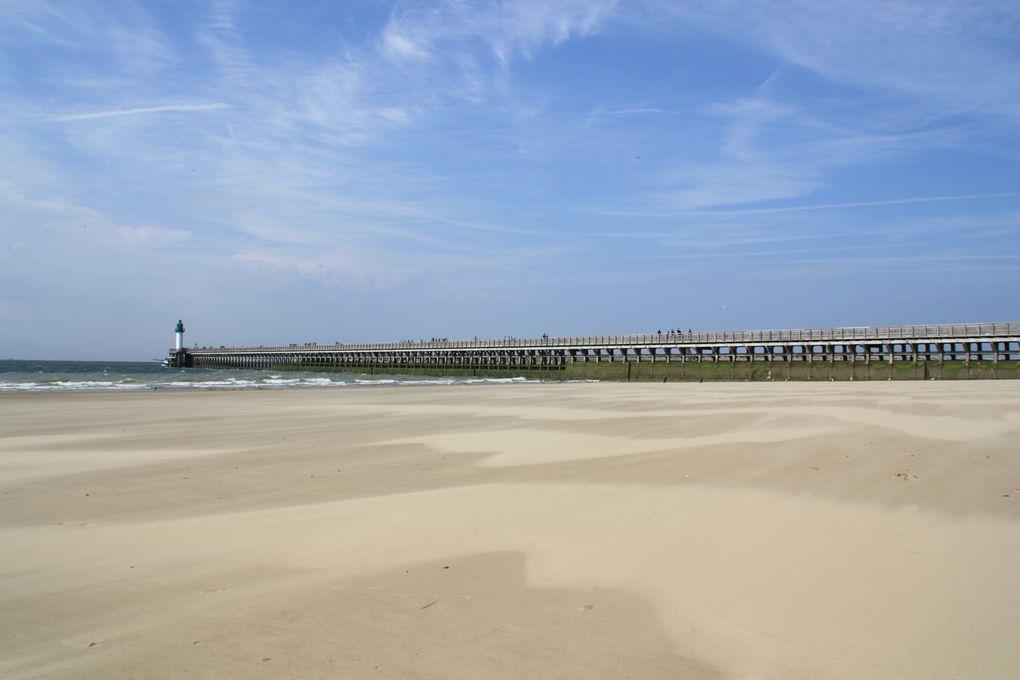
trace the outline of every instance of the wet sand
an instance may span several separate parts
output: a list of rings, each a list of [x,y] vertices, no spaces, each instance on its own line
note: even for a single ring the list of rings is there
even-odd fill
[[[192,393],[0,395],[0,678],[19,678],[755,678],[810,679],[1017,678],[1020,670],[1020,382],[949,383],[538,384]]]

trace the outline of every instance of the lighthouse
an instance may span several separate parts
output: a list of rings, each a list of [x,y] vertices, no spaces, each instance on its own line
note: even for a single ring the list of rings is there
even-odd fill
[[[185,330],[182,320],[179,320],[176,326],[175,332],[176,338],[176,350],[179,354],[184,348],[183,338]]]

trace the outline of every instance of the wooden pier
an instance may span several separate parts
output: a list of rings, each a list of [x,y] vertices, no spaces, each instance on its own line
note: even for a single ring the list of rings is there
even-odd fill
[[[340,371],[404,374],[457,375],[522,374],[537,377],[659,380],[664,379],[729,379],[747,379],[834,378],[881,378],[888,368],[889,377],[906,378],[954,377],[945,373],[966,369],[966,377],[1020,377],[1020,322],[721,332],[700,332],[517,339],[416,341],[355,344],[308,344],[271,347],[198,347],[170,351],[170,365],[184,367]]]

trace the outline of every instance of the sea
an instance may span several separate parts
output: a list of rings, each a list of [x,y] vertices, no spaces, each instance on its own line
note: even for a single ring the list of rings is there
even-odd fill
[[[134,392],[158,390],[253,390],[314,388],[331,389],[362,388],[401,385],[450,385],[537,382],[523,377],[495,378],[405,376],[330,372],[281,372],[272,370],[171,368],[164,367],[158,362],[33,361],[29,360],[0,360],[0,393],[19,392]]]

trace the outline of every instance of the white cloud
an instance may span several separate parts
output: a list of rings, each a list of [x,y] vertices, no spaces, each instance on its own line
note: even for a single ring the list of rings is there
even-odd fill
[[[209,5],[204,23],[197,31],[196,40],[206,48],[219,73],[230,81],[233,86],[245,87],[258,83],[259,68],[246,46],[244,36],[234,20],[241,8],[234,2],[227,0],[217,0]]]
[[[101,211],[85,206],[54,199],[36,199],[24,195],[8,182],[0,182],[0,213],[6,218],[0,221],[0,233],[9,242],[44,253],[57,253],[72,247],[81,257],[89,253],[156,250],[163,246],[174,245],[190,238],[193,233],[188,229],[147,225],[133,225],[119,223]]]
[[[859,113],[846,122],[838,113],[825,118],[825,111],[806,105],[796,106],[779,101],[759,89],[754,96],[713,103],[702,110],[707,116],[722,119],[717,153],[691,161],[677,161],[672,170],[663,174],[662,182],[673,187],[645,197],[660,201],[669,210],[692,210],[802,197],[828,186],[830,177],[836,170],[930,149],[950,147],[964,139],[964,134],[952,128],[917,129],[909,126],[902,129],[892,120],[882,120],[882,114]]]
[[[391,23],[384,32],[383,43],[385,53],[389,56],[404,59],[424,59],[429,56],[428,52],[420,47],[414,42],[400,33],[398,27]]]
[[[112,232],[118,242],[135,246],[143,246],[143,247],[174,244],[189,239],[192,235],[191,230],[159,227],[147,225],[134,226],[126,225],[113,226]]]
[[[922,2],[880,1],[841,3],[794,0],[778,3],[767,0],[705,0],[679,3],[663,0],[656,4],[658,17],[673,16],[682,26],[705,28],[766,51],[789,63],[809,70],[831,80],[874,91],[882,91],[924,102],[933,107],[932,114],[951,114],[966,111],[1020,117],[1020,98],[1015,87],[1010,87],[1020,69],[1020,57],[1016,49],[1016,37],[1020,32],[1020,14],[1011,0]],[[659,23],[675,30],[676,24]]]
[[[230,258],[235,262],[289,272],[329,285],[350,284],[363,288],[392,287],[404,282],[410,277],[422,273],[423,267],[383,261],[393,259],[386,256],[365,257],[365,253],[358,254],[339,250],[332,251],[310,255],[292,255],[273,252],[255,251],[238,252]]]
[[[383,49],[388,53],[402,57],[420,58],[427,54],[438,54],[441,46],[444,52],[459,47],[469,47],[474,41],[481,41],[504,68],[518,55],[529,59],[536,50],[548,45],[555,46],[575,36],[582,37],[594,34],[615,4],[615,0],[563,0],[553,3],[536,0],[520,0],[512,2],[484,3],[440,2],[428,5],[417,3],[408,5],[394,12],[384,33]]]
[[[231,108],[227,103],[207,103],[203,104],[175,104],[147,107],[132,108],[71,114],[51,115],[48,120],[64,122],[149,114],[173,112],[198,112]]]
[[[1020,192],[1003,192],[1005,193],[949,195],[941,196],[911,197],[896,199],[817,204],[781,207],[726,210],[702,214],[761,214],[791,212],[850,209],[868,207],[962,201],[1003,198],[1020,196]]]
[[[112,57],[104,63],[110,77],[120,71],[144,72],[150,75],[176,65],[176,56],[167,39],[154,24],[145,6],[131,2],[87,4],[35,0],[31,2],[0,2],[0,44],[41,43],[59,47],[90,58],[100,55]]]

